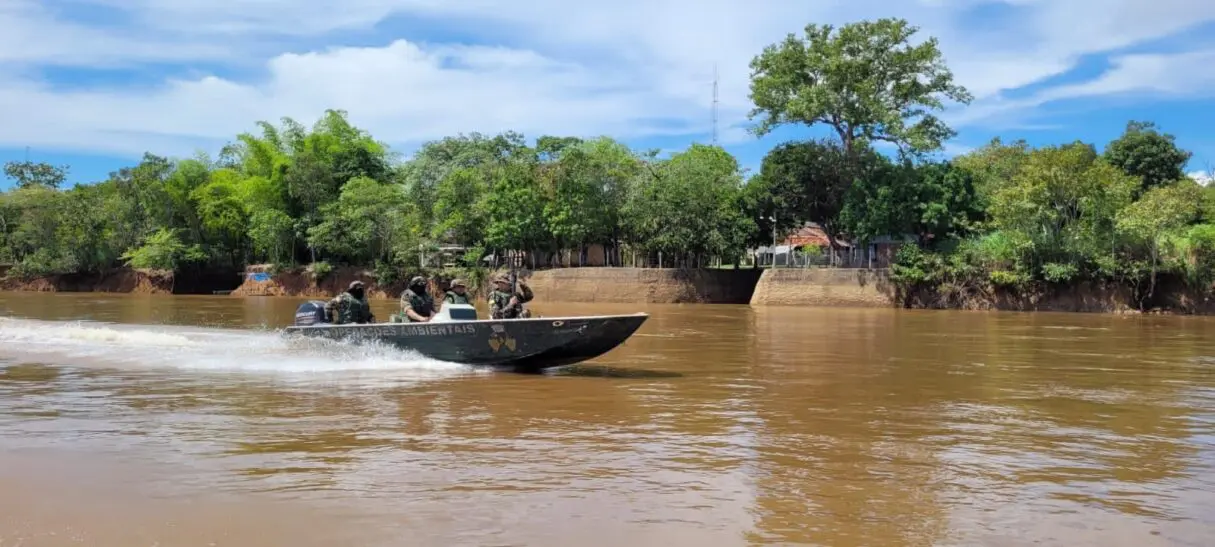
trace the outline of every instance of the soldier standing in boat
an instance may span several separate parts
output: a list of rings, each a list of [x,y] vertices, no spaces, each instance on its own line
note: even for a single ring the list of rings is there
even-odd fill
[[[490,319],[513,319],[530,317],[530,311],[524,308],[523,304],[533,300],[534,294],[524,281],[518,282],[518,288],[512,292],[509,278],[505,275],[498,275],[493,280],[495,288],[489,295]]]
[[[365,285],[357,280],[350,283],[347,290],[327,302],[325,308],[325,314],[335,324],[348,324],[352,323],[361,324],[374,322],[374,317],[365,298]]]
[[[450,288],[446,293],[444,299],[444,303],[461,304],[471,304],[469,296],[466,292],[466,285],[463,280],[458,278],[452,280],[450,284]]]
[[[408,289],[402,293],[400,300],[400,313],[393,317],[393,322],[427,322],[431,320],[436,312],[433,299],[427,291],[428,282],[423,276],[416,276],[411,279]]]

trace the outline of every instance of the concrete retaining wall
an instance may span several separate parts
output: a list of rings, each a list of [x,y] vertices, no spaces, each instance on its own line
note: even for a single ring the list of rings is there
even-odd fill
[[[568,268],[534,272],[526,281],[536,294],[536,300],[544,302],[609,303],[699,303],[748,304],[761,271],[752,269],[728,270],[699,270],[636,268]]]
[[[764,270],[750,299],[751,305],[838,307],[892,307],[896,305],[895,288],[889,280],[887,270],[806,268],[802,269],[791,268],[787,269],[777,268]]]

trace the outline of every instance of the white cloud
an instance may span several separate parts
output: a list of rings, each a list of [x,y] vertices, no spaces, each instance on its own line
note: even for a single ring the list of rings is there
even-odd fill
[[[233,48],[218,41],[196,41],[166,38],[162,40],[138,39],[127,34],[61,19],[45,5],[32,0],[4,0],[0,5],[0,64],[17,62],[53,65],[98,66],[128,65],[143,62],[188,61],[225,58],[233,55]]]
[[[1188,176],[1203,186],[1209,186],[1215,179],[1210,172],[1196,171],[1188,174]]]
[[[1057,87],[1042,94],[1043,99],[1051,99],[1139,92],[1153,92],[1173,96],[1184,96],[1199,93],[1208,93],[1215,89],[1215,70],[1198,68],[1215,66],[1215,50],[1171,54],[1142,54],[1121,56],[1113,59],[1113,68],[1096,79],[1080,84]]]
[[[1050,89],[1028,98],[1006,99],[1002,93],[1066,71],[1083,55],[1115,49],[1169,35],[1215,17],[1215,2],[1115,0],[883,0],[775,0],[754,4],[729,0],[631,0],[573,5],[553,0],[230,0],[4,0],[0,14],[0,145],[57,147],[137,153],[146,149],[182,154],[199,145],[213,146],[260,120],[289,116],[310,123],[326,108],[346,109],[356,123],[393,144],[411,144],[455,132],[517,130],[533,136],[543,133],[634,137],[709,134],[712,68],[720,67],[720,132],[723,142],[737,142],[749,105],[747,94],[748,60],[764,46],[813,21],[842,21],[901,15],[938,37],[956,76],[980,98],[971,108],[950,113],[952,123],[969,124],[1016,115],[1052,99],[1136,90],[1179,93],[1210,82],[1210,72],[1191,70],[1211,57],[1125,56],[1108,74],[1086,84]],[[30,77],[42,65],[98,67],[166,62],[196,66],[239,65],[256,68],[256,75],[228,79],[206,76],[142,87],[57,87]],[[377,36],[390,35],[392,17],[408,18],[414,28],[435,22],[503,44],[497,47],[436,43],[433,36],[407,35],[361,47],[342,47],[378,25]],[[974,22],[966,10],[995,5],[1015,10],[993,30],[970,30]],[[67,16],[106,10],[107,25],[82,23]]]

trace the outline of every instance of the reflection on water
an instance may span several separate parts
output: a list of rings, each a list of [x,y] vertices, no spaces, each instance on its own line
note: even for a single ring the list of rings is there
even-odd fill
[[[542,375],[491,373],[425,359],[391,348],[281,339],[274,330],[288,323],[298,299],[2,294],[0,317],[0,489],[21,503],[0,500],[0,537],[42,544],[140,545],[144,544],[439,545],[1206,545],[1214,535],[1212,456],[1215,452],[1215,321],[1194,318],[661,306],[627,345],[593,362]],[[631,306],[539,304],[543,315],[633,312]],[[377,316],[388,312],[393,302],[376,302]]]

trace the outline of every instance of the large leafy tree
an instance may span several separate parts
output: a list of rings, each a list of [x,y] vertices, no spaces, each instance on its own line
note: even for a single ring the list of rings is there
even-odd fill
[[[13,161],[5,163],[3,171],[6,176],[14,180],[19,188],[24,188],[37,186],[54,189],[59,188],[66,179],[68,166],[57,166],[43,162],[32,162],[27,160],[19,162]]]
[[[955,133],[933,113],[944,108],[946,99],[968,104],[972,97],[963,87],[955,84],[950,70],[946,67],[936,39],[932,37],[914,45],[910,42],[918,30],[904,20],[890,18],[846,24],[838,29],[830,25],[808,24],[802,38],[790,33],[782,42],[768,46],[752,60],[751,98],[755,105],[750,117],[760,119],[753,132],[761,136],[784,124],[824,125],[833,129],[850,156],[863,143],[888,142],[907,152],[936,150]]]
[[[1103,153],[1105,160],[1128,174],[1141,180],[1142,192],[1186,178],[1185,167],[1193,154],[1177,146],[1174,135],[1159,132],[1153,122],[1130,121],[1122,135],[1108,144]]]

